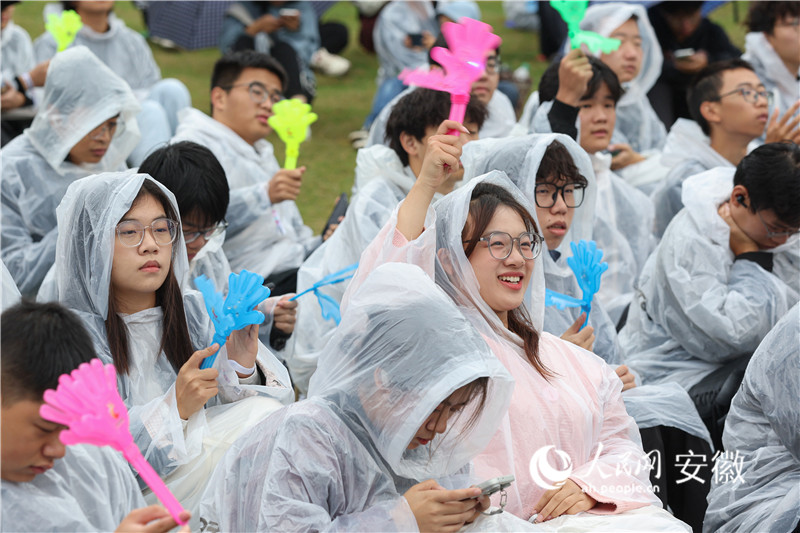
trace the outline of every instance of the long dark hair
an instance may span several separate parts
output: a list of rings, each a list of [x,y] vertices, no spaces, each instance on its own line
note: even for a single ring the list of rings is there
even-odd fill
[[[156,291],[156,305],[161,306],[163,313],[161,341],[159,351],[163,351],[176,372],[189,358],[194,350],[192,346],[188,329],[181,290],[173,269],[174,262],[171,260],[168,274],[163,284]],[[127,375],[130,366],[127,328],[124,322],[118,315],[118,309],[113,284],[110,284],[109,291],[108,314],[105,324],[109,346],[117,372]],[[167,197],[155,183],[146,179],[131,205],[131,209],[145,196],[151,196],[161,204],[168,218],[178,221],[178,217]],[[172,254],[174,260],[175,248],[173,245]]]
[[[528,231],[539,233],[537,226],[533,217],[510,193],[501,187],[490,183],[480,183],[474,188],[469,206],[469,214],[467,222],[462,231],[462,241],[469,241],[463,252],[468,258],[476,248],[478,241],[489,225],[497,209],[502,206],[510,208],[516,212],[522,219]],[[539,335],[532,323],[525,305],[520,306],[508,312],[508,329],[520,337],[523,341],[523,347],[526,357],[540,375],[546,378],[553,377],[552,372],[546,368],[539,357],[538,349]]]

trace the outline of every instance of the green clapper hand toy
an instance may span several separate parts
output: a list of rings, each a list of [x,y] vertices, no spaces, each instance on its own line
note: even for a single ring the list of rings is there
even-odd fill
[[[286,99],[274,104],[272,108],[274,115],[268,118],[268,123],[276,132],[286,146],[286,157],[284,169],[296,169],[299,153],[299,145],[306,139],[308,126],[318,120],[318,115],[311,111],[311,106],[296,99]]]
[[[621,44],[620,39],[608,38],[594,32],[581,30],[580,25],[588,6],[588,1],[558,0],[549,2],[551,6],[558,11],[568,28],[568,35],[570,39],[571,49],[579,48],[584,43],[590,51],[595,54],[600,52],[608,54],[618,49]]]
[[[49,14],[45,25],[46,31],[52,34],[56,41],[57,45],[57,51],[60,52],[66,49],[72,44],[83,25],[80,17],[74,10],[65,10],[60,16],[53,13]]]

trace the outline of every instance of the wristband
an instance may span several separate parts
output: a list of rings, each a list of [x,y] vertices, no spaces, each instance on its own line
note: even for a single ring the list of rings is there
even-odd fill
[[[248,377],[252,376],[256,369],[256,365],[255,364],[250,368],[245,367],[241,365],[235,361],[229,359],[228,362],[232,369],[239,373],[244,374]]]

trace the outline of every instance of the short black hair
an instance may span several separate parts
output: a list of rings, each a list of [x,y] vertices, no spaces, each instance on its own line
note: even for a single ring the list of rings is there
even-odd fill
[[[689,1],[674,1],[661,2],[658,5],[658,9],[665,13],[672,15],[686,15],[695,13],[702,8],[704,2],[695,0]]]
[[[242,50],[227,54],[217,60],[213,69],[210,88],[220,87],[226,89],[233,85],[240,76],[243,70],[247,68],[263,69],[275,74],[281,81],[281,90],[285,91],[288,84],[288,76],[282,65],[270,55],[250,50]]]
[[[206,147],[190,141],[183,141],[163,147],[153,152],[140,166],[139,172],[148,174],[167,188],[175,195],[181,217],[195,214],[207,227],[224,220],[229,203],[229,187],[224,170],[214,154]]]
[[[587,90],[581,98],[582,100],[592,98],[604,82],[607,86],[615,103],[623,96],[624,90],[621,85],[618,78],[611,68],[609,67],[599,59],[592,56],[587,56],[593,71],[593,74],[587,85]],[[545,102],[554,100],[558,92],[559,86],[559,81],[558,72],[562,56],[555,59],[548,67],[541,77],[538,89],[540,102]]]
[[[571,155],[565,146],[561,142],[554,140],[547,148],[543,155],[537,171],[536,182],[547,182],[548,179],[553,178],[557,181],[565,180],[569,183],[578,183],[584,186],[588,186],[588,181],[579,171],[573,160]]]
[[[736,58],[712,63],[701,70],[693,79],[687,91],[687,102],[691,117],[698,123],[705,134],[710,136],[710,126],[701,113],[701,105],[705,102],[719,100],[719,92],[723,84],[723,73],[732,70],[743,69],[754,71],[752,65],[743,59]]]
[[[418,88],[400,99],[395,105],[387,121],[385,138],[389,143],[389,147],[393,149],[405,166],[409,163],[408,155],[402,146],[400,139],[401,133],[406,133],[421,141],[425,136],[427,127],[438,127],[444,120],[448,118],[451,105],[449,93],[423,88]],[[471,98],[466,108],[464,122],[475,123],[480,129],[487,117],[488,112],[486,106],[476,98]]]
[[[762,32],[772,35],[776,22],[788,17],[800,17],[800,3],[796,1],[758,1],[750,3],[747,21],[748,28],[750,32]]]
[[[800,226],[800,147],[796,144],[789,142],[763,144],[743,158],[737,166],[734,176],[734,185],[742,185],[747,189],[750,201],[748,208],[753,212],[771,209],[782,223],[795,228]]]
[[[39,303],[24,300],[4,311],[0,320],[0,385],[3,405],[7,406],[21,400],[41,401],[45,390],[57,388],[59,377],[76,369],[82,363],[88,362],[95,358],[95,350],[90,336],[80,319],[72,312],[57,302]]]
[[[429,65],[437,66],[440,68],[444,68],[439,63],[432,58],[431,53],[434,47],[439,47],[449,49],[449,46],[443,34],[440,33],[430,50],[428,52],[428,57]],[[499,61],[501,51],[499,46],[495,49],[495,53]]]

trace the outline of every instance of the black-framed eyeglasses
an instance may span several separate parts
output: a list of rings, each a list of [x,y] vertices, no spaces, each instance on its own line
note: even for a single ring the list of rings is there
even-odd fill
[[[202,235],[206,241],[207,241],[220,234],[227,229],[228,223],[223,220],[223,221],[210,228],[202,229],[198,231],[191,231],[183,230],[184,241],[188,244],[194,241]]]
[[[264,103],[268,98],[274,104],[284,99],[283,93],[277,89],[269,89],[260,82],[256,81],[248,83],[243,83],[235,84],[228,86],[222,86],[221,88],[227,91],[237,87],[247,87],[251,99],[254,103],[259,104]]]
[[[770,106],[772,102],[772,93],[765,89],[757,90],[745,87],[740,87],[726,93],[720,95],[715,99],[716,101],[720,100],[724,97],[738,93],[741,95],[745,102],[753,104],[757,104],[759,96],[763,98]]]
[[[116,232],[119,240],[122,245],[128,247],[134,247],[139,246],[143,242],[145,231],[149,228],[154,241],[160,246],[165,246],[171,244],[175,240],[179,226],[177,221],[167,218],[160,218],[155,220],[149,225],[145,226],[141,222],[133,220],[125,221],[118,224],[116,228]]]
[[[481,242],[487,242],[488,248],[491,256],[495,259],[500,260],[504,260],[511,255],[515,241],[523,258],[527,260],[535,259],[541,253],[543,238],[539,235],[532,232],[524,232],[514,239],[507,232],[497,231],[489,234],[488,236],[473,240],[462,241],[466,244],[476,241]]]
[[[568,208],[575,208],[580,206],[584,198],[585,185],[578,183],[566,183],[561,186],[557,186],[551,183],[541,183],[536,185],[535,190],[534,199],[537,206],[541,208],[549,208],[555,205],[558,193],[560,193],[565,203]]]
[[[800,228],[795,228],[786,230],[778,231],[773,231],[767,224],[763,219],[759,211],[755,212],[765,229],[767,238],[789,237],[798,233],[800,233]]]

